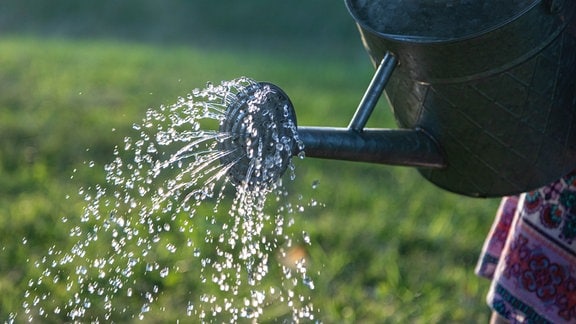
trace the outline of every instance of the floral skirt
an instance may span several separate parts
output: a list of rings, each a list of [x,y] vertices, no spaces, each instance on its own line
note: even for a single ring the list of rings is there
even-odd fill
[[[553,183],[540,189],[517,196],[512,196],[503,198],[494,223],[485,244],[476,269],[476,274],[493,280],[487,298],[489,306],[503,317],[514,323],[576,323],[576,171]]]

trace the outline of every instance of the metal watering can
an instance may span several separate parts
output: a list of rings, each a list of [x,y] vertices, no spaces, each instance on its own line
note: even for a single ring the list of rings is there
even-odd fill
[[[346,4],[359,29],[365,47],[377,70],[347,128],[298,127],[297,131],[307,157],[349,160],[418,167],[422,176],[442,188],[460,194],[479,197],[494,197],[524,192],[549,183],[576,168],[576,1],[568,0],[394,0],[346,0]],[[242,145],[245,128],[238,125],[245,115],[246,104],[255,94],[257,86],[244,92],[231,108],[222,129],[240,134],[230,140],[229,145]],[[276,114],[281,121],[296,124],[296,117],[288,96],[274,84],[260,83],[274,97],[266,102],[266,111]],[[399,129],[365,129],[366,124],[383,90],[391,106]],[[303,147],[293,144],[290,154],[299,154]],[[278,163],[278,177],[286,170],[286,163]]]

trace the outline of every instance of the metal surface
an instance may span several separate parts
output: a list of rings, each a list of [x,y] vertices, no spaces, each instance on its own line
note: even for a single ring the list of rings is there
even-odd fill
[[[269,83],[261,82],[252,84],[241,91],[227,108],[226,117],[220,127],[220,133],[227,135],[219,144],[220,151],[227,153],[220,159],[222,164],[229,168],[228,172],[229,178],[235,185],[245,185],[250,188],[265,187],[276,181],[286,170],[289,164],[294,148],[298,146],[294,142],[296,131],[296,118],[292,104],[286,94],[278,87]]]
[[[554,0],[489,0],[484,1],[462,0],[409,1],[405,0],[346,0],[349,11],[356,21],[366,49],[378,69],[347,128],[300,127],[297,131],[307,156],[418,167],[421,174],[431,182],[449,191],[471,196],[503,196],[531,190],[553,181],[576,168],[576,1]],[[239,161],[232,169],[232,178],[239,182],[245,181],[255,161],[245,157],[246,152],[257,147],[250,141],[245,120],[254,120],[257,130],[265,130],[274,122],[297,124],[288,96],[275,86],[267,84],[277,95],[276,99],[266,102],[258,112],[274,111],[279,119],[267,119],[246,113],[246,106],[255,95],[256,88],[248,89],[230,108],[222,130],[234,135],[223,145],[228,149],[241,148],[228,163]],[[391,104],[399,129],[363,129],[383,91]],[[288,164],[279,164],[264,176],[255,178],[257,183],[274,181],[283,173]],[[265,147],[273,147],[274,137],[259,132],[263,138],[257,141]],[[292,154],[299,154],[302,147],[293,140],[289,145]],[[260,156],[262,158],[279,152],[270,151]],[[281,155],[288,160],[286,148]]]
[[[404,41],[425,42],[443,42],[467,38],[498,28],[513,20],[531,7],[537,6],[541,1],[537,0],[432,0],[352,0],[346,2],[354,18],[366,29],[377,32],[385,37]]]
[[[392,165],[434,168],[443,168],[445,164],[444,158],[436,142],[422,130],[416,129],[395,130],[385,129],[364,129],[361,133],[344,128],[309,127],[298,127],[299,139],[304,143],[306,157],[377,163]]]
[[[351,130],[361,132],[365,126],[375,107],[397,63],[397,59],[390,53],[386,53],[379,65],[376,72],[355,113],[348,127]]]
[[[358,26],[365,46],[375,64],[391,51],[398,59],[398,64],[386,86],[385,93],[393,109],[398,125],[402,128],[423,129],[439,143],[445,155],[447,167],[439,170],[421,169],[423,176],[439,186],[451,191],[472,196],[501,196],[529,190],[553,181],[576,167],[576,42],[575,1],[423,1],[346,0],[347,5]]]
[[[378,26],[382,19],[373,21],[374,15],[361,15],[366,10],[365,6],[391,2],[412,3],[416,1],[397,1],[369,0],[361,1],[347,0],[347,4],[352,15],[357,22],[363,42],[375,65],[379,63],[387,51],[395,54],[400,63],[394,75],[405,75],[416,81],[432,83],[464,82],[497,74],[523,63],[539,53],[552,42],[564,31],[567,24],[573,15],[574,1],[567,3],[559,13],[551,14],[541,1],[537,0],[510,2],[515,5],[524,4],[523,8],[516,8],[511,15],[489,24],[482,23],[485,15],[471,10],[467,2],[485,3],[499,9],[492,11],[508,11],[499,8],[506,5],[510,1],[455,1],[463,4],[432,11],[420,11],[408,22],[409,26],[423,24],[423,29],[430,28],[421,22],[428,16],[443,17],[471,17],[477,14],[477,19],[470,19],[463,31],[454,36],[452,30],[461,31],[449,19],[441,21],[436,29],[426,29],[437,36],[414,34],[408,32],[400,33],[397,27],[390,32],[386,26]],[[447,3],[452,1],[434,1],[434,3]],[[391,14],[384,13],[388,18]]]
[[[307,157],[356,161],[420,167],[440,168],[445,166],[444,158],[438,146],[431,137],[421,130],[405,130],[363,129],[359,132],[349,128],[305,127],[296,127],[296,118],[292,104],[287,96],[278,86],[265,82],[260,82],[248,86],[240,92],[227,108],[226,116],[219,131],[228,135],[220,144],[219,151],[230,152],[221,158],[221,163],[230,167],[228,172],[230,180],[237,185],[248,184],[249,187],[264,186],[274,182],[282,176],[286,170],[291,156],[300,154],[303,146]],[[255,173],[256,163],[260,164],[259,173]]]

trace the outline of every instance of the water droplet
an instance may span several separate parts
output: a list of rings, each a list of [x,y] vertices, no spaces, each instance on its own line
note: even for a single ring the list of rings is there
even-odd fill
[[[304,242],[309,245],[311,244],[311,242],[310,235],[306,232],[302,232]]]
[[[169,242],[166,246],[166,248],[169,252],[174,253],[175,253],[177,249],[175,245],[170,243]]]
[[[320,183],[320,181],[318,180],[314,180],[312,183],[312,189],[317,189]]]

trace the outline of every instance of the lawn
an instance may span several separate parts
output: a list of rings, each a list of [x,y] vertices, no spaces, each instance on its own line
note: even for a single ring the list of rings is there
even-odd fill
[[[346,126],[373,71],[366,56],[348,52],[327,54],[317,49],[298,56],[298,42],[283,34],[292,51],[282,50],[281,36],[273,49],[238,45],[234,52],[234,41],[223,48],[212,45],[196,46],[178,39],[167,44],[145,38],[128,41],[124,38],[39,35],[36,29],[31,32],[18,30],[0,39],[0,270],[0,321],[17,312],[17,322],[25,321],[22,305],[29,282],[39,277],[42,267],[37,266],[54,245],[65,246],[72,244],[71,228],[78,225],[84,202],[77,191],[103,182],[103,165],[112,160],[114,147],[133,134],[132,125],[142,120],[149,108],[171,103],[209,81],[217,82],[243,76],[274,82],[282,87],[293,100],[300,125]],[[319,311],[319,319],[327,323],[377,323],[486,322],[489,314],[483,300],[488,284],[473,275],[475,263],[498,202],[492,199],[474,199],[447,193],[427,182],[414,169],[336,161],[323,161],[307,158],[296,161],[296,180],[289,184],[289,192],[296,199],[314,199],[324,203],[324,207],[307,209],[296,217],[293,232],[307,232],[312,243],[304,247],[311,260],[309,272],[316,284],[309,297]],[[146,320],[186,321],[185,306],[169,296],[184,296],[197,278],[174,275],[161,279],[163,292],[159,307],[146,314]],[[381,103],[369,125],[373,127],[395,127],[388,106]],[[180,255],[171,261],[194,265],[195,259]],[[329,41],[315,43],[333,51]],[[272,317],[286,315],[277,310]]]

